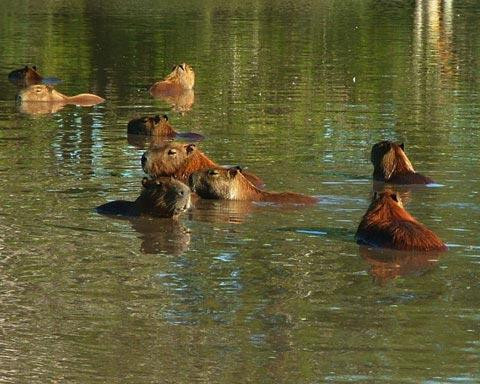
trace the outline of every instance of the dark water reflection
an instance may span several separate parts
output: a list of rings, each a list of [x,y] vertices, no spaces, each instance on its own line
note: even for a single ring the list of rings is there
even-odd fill
[[[369,382],[478,382],[480,378],[479,309],[480,212],[478,164],[480,139],[479,26],[480,8],[475,1],[372,1],[184,2],[128,1],[102,2],[82,0],[32,2],[3,2],[0,11],[0,155],[0,334],[0,383],[193,382],[258,383]],[[239,164],[262,177],[271,190],[290,190],[320,196],[318,206],[294,209],[268,205],[203,201],[176,223],[150,219],[122,220],[96,215],[94,207],[113,199],[133,200],[139,193],[141,177],[140,158],[149,141],[134,143],[127,138],[126,125],[132,117],[167,113],[176,131],[203,134],[202,150],[221,164]],[[360,249],[352,238],[372,195],[370,145],[384,139],[403,141],[416,170],[435,179],[441,186],[399,189],[408,210],[445,240],[451,249],[439,257],[394,257]],[[57,87],[64,94],[94,93],[106,98],[107,102],[90,108],[38,106],[29,109],[15,104],[16,87],[7,82],[7,73],[26,64],[36,64],[42,74],[63,79]],[[195,94],[182,100],[153,99],[147,90],[169,72],[172,64],[190,62],[196,71]]]

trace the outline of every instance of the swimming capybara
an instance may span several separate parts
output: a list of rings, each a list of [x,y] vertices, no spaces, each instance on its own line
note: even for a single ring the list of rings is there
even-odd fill
[[[133,216],[140,216],[147,215],[156,217],[171,218],[175,218],[190,207],[191,203],[191,193],[189,187],[183,183],[172,178],[165,178],[149,179],[145,177],[142,181],[143,189],[139,197],[133,202],[120,200],[109,202],[100,206],[96,209],[98,213],[110,215]]]
[[[55,90],[53,87],[41,84],[29,86],[29,87],[20,91],[18,97],[21,102],[46,102],[66,104],[73,104],[83,106],[91,106],[105,101],[105,99],[93,94],[81,94],[74,96],[67,96]]]
[[[27,87],[31,85],[38,84],[42,83],[43,78],[37,71],[36,66],[29,67],[28,65],[23,68],[11,71],[8,76],[9,81],[16,85],[20,87]]]
[[[374,167],[373,178],[376,181],[398,184],[426,184],[435,183],[432,179],[415,172],[415,171],[410,161],[404,151],[404,144],[399,144],[389,141],[383,141],[373,145],[371,152],[371,161]]]
[[[213,168],[195,172],[190,175],[189,180],[190,189],[201,197],[207,199],[221,199],[232,200],[255,201],[262,201],[289,204],[313,204],[318,202],[318,198],[291,192],[269,192],[261,190],[256,187],[244,176],[240,167],[234,167],[226,169]]]
[[[153,116],[149,116],[133,119],[127,124],[127,133],[133,135],[157,136],[167,140],[169,139],[173,139],[178,136],[179,137],[187,138],[190,140],[201,140],[205,137],[199,134],[190,132],[188,133],[180,133],[175,131],[169,122],[167,114],[162,116],[158,115]]]
[[[175,142],[170,142],[151,149],[144,153],[141,160],[143,170],[152,177],[167,176],[172,176],[183,182],[187,182],[189,177],[193,172],[210,168],[223,168],[210,159],[193,144],[187,144]],[[243,171],[243,175],[257,187],[263,186],[262,180],[255,175]]]
[[[358,227],[355,237],[358,244],[374,247],[387,248],[408,251],[442,251],[448,249],[442,241],[435,233],[419,222],[405,210],[401,201],[397,194],[390,192],[386,192],[380,193],[374,192],[373,200]]]
[[[187,64],[184,63],[174,66],[172,72],[161,81],[157,82],[150,87],[150,92],[154,97],[163,95],[164,96],[176,94],[180,93],[184,91],[193,89],[194,84],[195,80],[195,75],[193,69]]]

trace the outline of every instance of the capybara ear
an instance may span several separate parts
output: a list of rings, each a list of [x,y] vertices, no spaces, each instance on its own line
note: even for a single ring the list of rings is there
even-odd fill
[[[376,200],[378,197],[378,192],[374,191],[373,196],[373,200]]]
[[[241,168],[238,166],[230,168],[229,167],[228,173],[231,178],[235,177],[240,171],[241,173]]]
[[[154,117],[154,121],[155,123],[159,123],[160,121],[160,116],[159,115],[155,115]]]
[[[402,150],[404,151],[404,143],[402,143],[399,145]]]
[[[25,65],[24,70],[28,70],[28,65]]]
[[[149,184],[149,179],[147,177],[143,177],[142,180],[142,186],[145,188],[147,188]]]
[[[188,144],[185,147],[187,154],[189,154],[193,152],[196,149],[196,145],[192,143]]]
[[[392,193],[391,196],[391,197],[394,201],[399,202],[398,199],[397,195],[396,193]]]
[[[33,64],[32,69],[36,71],[37,69],[38,68],[34,65]]]
[[[168,121],[169,120],[167,115],[165,114],[161,116],[163,117],[162,118],[166,121]]]

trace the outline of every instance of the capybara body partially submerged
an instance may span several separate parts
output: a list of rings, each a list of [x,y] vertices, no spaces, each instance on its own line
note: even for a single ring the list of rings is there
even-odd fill
[[[144,153],[142,157],[142,167],[145,172],[153,177],[168,176],[172,176],[186,183],[190,175],[194,172],[201,170],[212,168],[223,168],[210,159],[193,144],[187,144],[172,142],[151,149]],[[252,173],[243,172],[244,176],[258,187],[264,186],[262,180]]]
[[[37,71],[36,66],[29,67],[28,65],[23,68],[11,71],[8,76],[9,81],[16,85],[20,87],[27,87],[31,85],[38,84],[42,83],[43,78]]]
[[[183,183],[172,178],[164,178],[152,179],[144,178],[142,181],[143,189],[139,197],[133,202],[121,200],[109,202],[97,207],[97,212],[102,214],[128,216],[141,216],[145,215],[166,218],[174,218],[178,216],[189,208],[191,204],[191,195],[189,187]]]
[[[288,204],[314,204],[318,202],[318,198],[291,192],[269,192],[261,190],[254,186],[243,174],[239,166],[227,169],[213,168],[195,172],[189,177],[189,184],[191,189],[201,197],[207,199],[219,199],[249,201],[261,201]]]
[[[149,116],[133,119],[127,124],[127,133],[134,135],[156,136],[165,139],[173,139],[177,136],[187,138],[191,140],[201,140],[205,137],[199,134],[190,132],[188,133],[180,133],[175,131],[169,122],[167,114],[162,116],[158,115],[153,116]]]
[[[389,141],[383,141],[373,145],[371,152],[371,161],[374,167],[373,178],[376,181],[398,184],[426,184],[435,183],[432,179],[415,172],[415,171],[410,161],[404,151],[404,144],[399,144]]]
[[[184,92],[184,91],[193,89],[195,80],[195,75],[193,69],[187,64],[183,63],[175,66],[170,74],[163,80],[155,83],[150,89],[150,93],[154,96],[165,96],[172,95]]]
[[[36,84],[20,91],[19,96],[18,96],[21,102],[44,102],[68,104],[72,104],[84,106],[92,106],[103,102],[106,100],[94,94],[81,94],[74,96],[67,96],[55,90],[53,87],[41,84]]]
[[[436,234],[418,221],[405,210],[400,199],[395,193],[390,192],[376,193],[375,191],[373,200],[358,227],[355,237],[358,244],[374,247],[387,248],[406,251],[442,251],[448,249],[442,241]]]

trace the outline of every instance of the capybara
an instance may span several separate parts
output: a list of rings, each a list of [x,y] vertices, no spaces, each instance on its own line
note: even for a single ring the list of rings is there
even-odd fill
[[[184,64],[175,65],[172,71],[164,80],[157,82],[151,86],[150,93],[154,96],[158,96],[163,95],[165,96],[180,93],[184,91],[193,89],[195,79],[195,75],[193,70],[188,64],[182,63]]]
[[[380,193],[374,192],[373,200],[359,225],[355,236],[357,243],[373,247],[388,248],[407,251],[442,251],[448,249],[442,241],[435,233],[419,222],[405,210],[401,201],[397,194],[390,192],[386,192]]]
[[[373,178],[376,181],[398,184],[426,184],[435,183],[432,179],[415,172],[415,171],[410,161],[404,151],[404,144],[399,144],[389,141],[382,141],[373,145],[371,152],[371,161],[374,167]]]
[[[16,85],[20,87],[27,87],[31,85],[38,84],[42,83],[43,78],[37,71],[36,66],[29,67],[28,65],[23,68],[11,71],[8,76],[9,81]]]
[[[41,84],[37,84],[21,90],[18,97],[21,102],[47,102],[67,104],[72,104],[84,106],[91,106],[105,101],[105,99],[93,94],[81,94],[74,96],[67,96],[55,90],[53,87]]]
[[[189,184],[192,191],[196,193],[201,197],[207,199],[221,199],[232,200],[255,201],[261,201],[290,204],[313,204],[318,202],[318,198],[291,192],[269,192],[261,190],[256,187],[244,176],[240,167],[226,168],[212,168],[192,173],[189,178]]]
[[[170,177],[166,178],[149,179],[145,177],[142,181],[143,189],[139,197],[133,202],[120,200],[109,202],[100,206],[96,209],[98,213],[110,215],[133,216],[141,216],[146,215],[158,217],[169,218],[176,217],[189,208],[191,204],[191,193],[189,187],[183,183]]]
[[[174,130],[170,123],[167,115],[160,116],[159,114],[154,116],[149,116],[133,119],[127,125],[127,134],[139,135],[154,136],[162,137],[162,139],[172,139],[176,137],[183,137],[192,140],[201,140],[205,137],[199,134],[190,132],[188,133],[179,133]]]
[[[170,142],[151,149],[144,153],[141,160],[143,170],[152,177],[167,176],[172,176],[186,183],[189,177],[193,172],[210,168],[223,168],[210,159],[193,144],[189,144]],[[259,187],[263,186],[262,180],[255,175],[243,171],[243,175],[251,181],[255,186]]]

